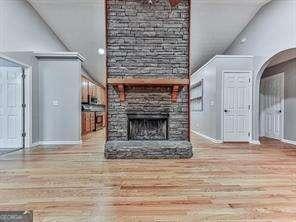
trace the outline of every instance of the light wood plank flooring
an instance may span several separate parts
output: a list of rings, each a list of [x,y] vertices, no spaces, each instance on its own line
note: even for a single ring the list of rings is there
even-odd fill
[[[67,222],[107,222],[111,221],[142,222],[169,222],[182,221],[186,222],[219,221],[255,221],[259,222],[276,221],[296,221],[296,147],[265,139],[262,146],[243,144],[213,144],[195,135],[191,135],[194,146],[194,158],[189,160],[105,160],[103,156],[104,133],[102,130],[86,140],[82,145],[53,147],[39,147],[34,149],[12,153],[0,157],[0,210],[20,210],[29,209],[34,211],[34,221]]]

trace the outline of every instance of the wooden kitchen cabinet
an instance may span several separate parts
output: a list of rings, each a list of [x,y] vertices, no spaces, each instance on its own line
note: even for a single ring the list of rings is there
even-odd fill
[[[90,115],[90,123],[91,131],[95,131],[96,129],[96,119],[95,112],[91,112]]]
[[[97,86],[96,88],[97,92],[96,97],[97,97],[100,104],[104,104],[105,106],[105,89],[101,87]]]
[[[82,134],[86,134],[90,132],[91,132],[91,113],[89,112],[82,112]]]
[[[90,82],[89,83],[89,96],[92,97],[96,97],[96,85],[94,83]]]
[[[96,130],[96,119],[95,112],[82,112],[82,134],[84,135],[91,132]]]
[[[82,108],[81,117],[81,131],[82,135],[84,135],[102,128],[102,127],[106,125],[106,113],[100,111],[99,113],[96,111],[102,109],[102,105],[105,105],[106,100],[105,97],[105,90],[103,87],[89,79],[83,76],[81,78],[81,103],[83,104]]]
[[[92,80],[89,80],[85,77],[82,76],[81,79],[81,102],[84,103],[90,103],[90,99],[93,98],[97,98],[99,106],[100,105],[105,105],[105,89],[91,81]]]
[[[88,103],[89,101],[89,80],[83,77],[81,79],[81,102],[84,103]]]

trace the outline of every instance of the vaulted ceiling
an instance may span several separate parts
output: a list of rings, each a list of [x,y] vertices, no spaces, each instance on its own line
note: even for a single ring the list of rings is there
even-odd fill
[[[80,52],[87,60],[84,65],[85,68],[93,78],[99,82],[104,83],[105,79],[105,58],[97,52],[99,48],[104,48],[105,43],[104,0],[27,0],[35,9],[61,40],[70,50]],[[217,54],[222,54],[253,17],[260,8],[270,0],[192,0],[191,45],[191,69],[194,70],[206,63],[210,58]]]

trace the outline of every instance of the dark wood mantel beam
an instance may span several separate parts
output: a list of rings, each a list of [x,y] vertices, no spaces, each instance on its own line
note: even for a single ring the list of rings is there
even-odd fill
[[[125,100],[125,86],[145,86],[149,87],[166,86],[172,87],[171,94],[171,98],[172,102],[177,102],[178,97],[179,93],[184,86],[188,86],[189,84],[189,80],[187,79],[158,79],[152,78],[148,79],[130,78],[108,78],[108,84],[112,85],[117,89],[119,97],[120,102],[124,102]]]

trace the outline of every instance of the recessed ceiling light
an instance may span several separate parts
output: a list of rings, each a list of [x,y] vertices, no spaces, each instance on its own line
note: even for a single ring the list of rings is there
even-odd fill
[[[105,49],[101,48],[99,48],[98,51],[99,55],[104,55],[105,53]]]
[[[247,40],[247,38],[242,38],[240,42],[242,44],[244,44]]]

